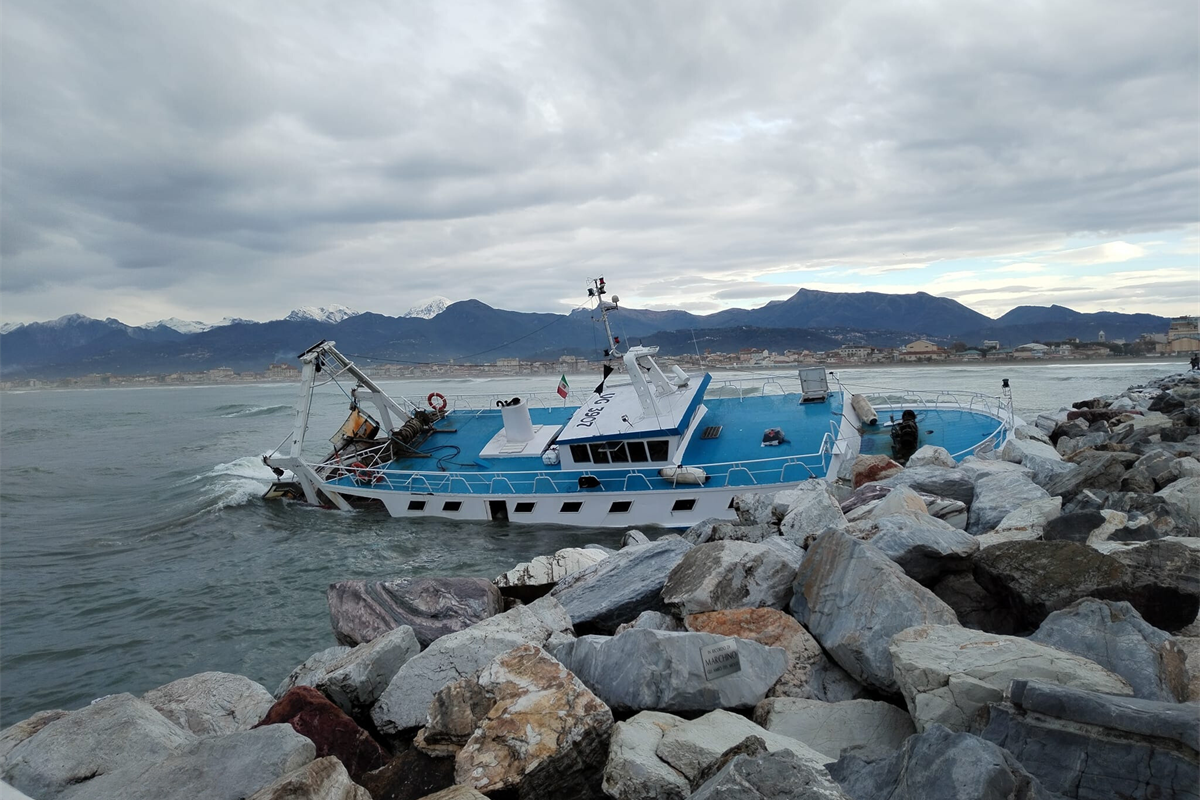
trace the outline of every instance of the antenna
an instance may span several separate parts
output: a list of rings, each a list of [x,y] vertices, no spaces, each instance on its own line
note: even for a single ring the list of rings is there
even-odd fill
[[[618,310],[619,297],[614,296],[612,302],[605,301],[604,296],[607,292],[605,281],[603,277],[591,279],[592,286],[588,288],[588,297],[597,299],[597,307],[601,314],[601,319],[605,328],[608,346],[603,353],[605,357],[618,358],[621,354],[618,349],[621,340],[613,335],[608,318],[608,312]]]

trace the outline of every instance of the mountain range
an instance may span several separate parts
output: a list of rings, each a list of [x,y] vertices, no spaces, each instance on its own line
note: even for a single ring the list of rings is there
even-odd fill
[[[320,339],[334,339],[343,352],[360,361],[485,363],[504,357],[552,360],[566,354],[596,358],[605,345],[598,312],[577,309],[568,315],[506,311],[472,300],[449,303],[443,298],[430,298],[399,317],[353,311],[342,306],[298,309],[283,319],[262,323],[231,318],[210,326],[172,319],[134,327],[114,319],[96,320],[78,314],[16,327],[0,334],[0,373],[5,377],[67,377],[92,373],[155,374],[229,367],[238,371],[263,371],[269,363],[294,363],[297,354]],[[1008,348],[1031,341],[1096,340],[1102,330],[1108,339],[1134,340],[1143,333],[1165,333],[1170,319],[1150,314],[1082,313],[1060,306],[1022,306],[994,320],[951,299],[926,294],[834,293],[802,289],[790,298],[753,309],[728,309],[712,314],[621,308],[609,317],[615,333],[627,343],[657,344],[665,355],[701,351],[734,352],[742,348],[828,350],[847,343],[894,347],[920,337],[944,344],[959,341],[972,345],[995,339]]]

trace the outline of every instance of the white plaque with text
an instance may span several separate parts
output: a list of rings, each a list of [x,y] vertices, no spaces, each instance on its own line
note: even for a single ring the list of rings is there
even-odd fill
[[[721,677],[740,672],[740,662],[736,641],[727,641],[702,647],[700,651],[706,679],[710,681]]]

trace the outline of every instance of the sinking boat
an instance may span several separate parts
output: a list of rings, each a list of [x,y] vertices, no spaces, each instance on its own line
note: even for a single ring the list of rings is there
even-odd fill
[[[635,346],[622,351],[607,318],[619,308],[599,277],[590,288],[608,339],[600,385],[573,404],[563,383],[556,392],[507,398],[455,396],[434,391],[423,406],[393,399],[330,341],[321,341],[300,354],[302,385],[291,435],[263,461],[280,477],[264,495],[346,510],[366,504],[381,505],[395,518],[438,517],[464,520],[602,527],[663,526],[682,529],[709,518],[735,519],[734,497],[747,493],[773,493],[811,479],[837,480],[860,454],[890,454],[889,425],[907,408],[917,411],[921,442],[945,447],[956,459],[1000,447],[1015,425],[1008,385],[998,397],[962,392],[900,392],[856,396],[821,366],[801,368],[795,378],[772,375],[754,379],[716,380],[709,374],[689,375],[678,366],[660,367],[657,347]],[[313,394],[319,373],[325,382],[353,383],[348,417],[330,440],[332,448],[320,460],[306,458],[305,447]]]

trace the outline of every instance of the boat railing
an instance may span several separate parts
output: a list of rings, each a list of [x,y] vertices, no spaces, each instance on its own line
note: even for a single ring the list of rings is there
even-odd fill
[[[1010,426],[1013,422],[1013,413],[1011,403],[1007,398],[960,390],[911,390],[875,389],[862,393],[876,409],[911,408],[915,410],[956,408],[966,411],[983,413],[993,417]]]
[[[569,493],[582,495],[592,491],[646,491],[686,487],[684,480],[665,478],[659,475],[658,468],[636,469],[598,469],[507,471],[423,471],[401,470],[387,465],[350,467],[341,462],[329,461],[313,467],[321,474],[327,475],[326,482],[332,489],[339,485],[434,494],[478,494],[485,495]],[[706,464],[701,466],[709,477],[702,488],[749,487],[797,482],[825,475],[832,457],[835,437],[827,433],[816,453]],[[579,479],[583,477],[595,478],[599,486],[581,490]]]

